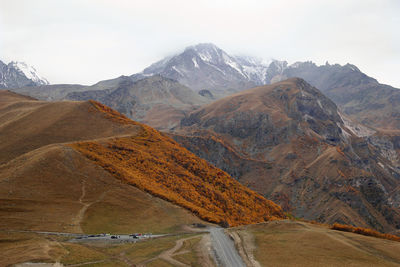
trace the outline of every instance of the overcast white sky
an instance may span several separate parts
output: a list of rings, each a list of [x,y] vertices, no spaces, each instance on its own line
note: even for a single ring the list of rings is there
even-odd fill
[[[247,0],[243,1],[235,0],[226,1],[218,0],[130,0],[0,0],[0,59],[6,63],[12,60],[24,61],[33,66],[52,83],[71,83],[92,84],[98,81],[139,72],[152,63],[166,56],[184,49],[187,46],[202,42],[212,42],[229,53],[254,55],[259,57],[280,59],[292,62],[310,60],[322,65],[326,62],[344,64],[348,62],[356,65],[364,72],[380,81],[400,88],[400,0]]]

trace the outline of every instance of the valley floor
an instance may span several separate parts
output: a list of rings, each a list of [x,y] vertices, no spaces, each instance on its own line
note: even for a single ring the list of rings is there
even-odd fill
[[[57,262],[56,266],[211,266],[215,266],[208,252],[210,244],[210,239],[209,234],[199,233],[170,235],[138,242],[135,243],[122,241],[113,243],[108,241],[104,242],[97,240],[94,242],[87,241],[81,242],[70,242],[71,237],[63,235],[11,232],[0,232],[0,266],[13,266],[13,264],[20,263],[14,266],[29,266],[33,267],[46,266],[53,266],[52,262]]]
[[[59,235],[0,231],[0,266],[6,266],[17,263],[30,262],[39,262],[46,263],[57,262],[62,266],[212,266],[216,266],[214,258],[222,266],[236,257],[227,255],[228,259],[223,259],[224,254],[214,255],[218,250],[218,243],[222,243],[223,249],[230,246],[224,241],[223,228],[208,228],[186,233],[174,234],[135,243],[87,242],[70,242],[70,237]],[[234,241],[240,256],[235,265],[240,266],[388,266],[400,266],[400,242],[381,239],[345,232],[336,231],[323,226],[297,221],[284,220],[232,228],[224,230]],[[35,267],[40,265],[15,265]],[[227,252],[231,249],[237,253],[233,245]],[[226,238],[229,243],[231,238]],[[222,237],[218,238],[221,233]]]

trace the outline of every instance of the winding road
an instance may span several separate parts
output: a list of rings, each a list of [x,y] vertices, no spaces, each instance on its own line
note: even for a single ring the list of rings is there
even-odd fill
[[[234,243],[224,232],[223,228],[212,227],[208,229],[211,235],[212,244],[219,262],[222,266],[231,267],[244,267],[246,266],[241,258],[238,253],[234,245]]]

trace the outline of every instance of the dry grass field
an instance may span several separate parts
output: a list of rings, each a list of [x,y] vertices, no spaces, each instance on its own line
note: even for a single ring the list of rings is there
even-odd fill
[[[298,221],[283,220],[255,225],[250,225],[236,228],[233,231],[239,234],[244,244],[245,250],[251,253],[257,262],[262,266],[375,266],[400,266],[400,242],[393,241],[351,233],[332,230],[327,227]]]

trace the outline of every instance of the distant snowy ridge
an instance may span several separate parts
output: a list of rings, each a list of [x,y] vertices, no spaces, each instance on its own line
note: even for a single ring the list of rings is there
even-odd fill
[[[0,61],[0,88],[17,88],[27,86],[33,86],[48,85],[49,81],[45,78],[39,74],[35,68],[25,63],[26,62],[13,61],[8,64],[6,64]]]
[[[32,66],[27,65],[25,62],[12,61],[10,64],[15,68],[19,70],[29,79],[33,81],[39,85],[45,85],[49,84],[48,80],[42,76],[38,74],[37,70]]]
[[[187,47],[181,52],[163,59],[146,68],[140,73],[135,75],[145,77],[158,74],[168,78],[176,80],[181,83],[196,91],[207,90],[220,97],[224,96],[249,88],[281,81],[290,77],[300,76],[309,69],[319,67],[310,61],[304,62],[297,62],[290,64],[286,61],[282,61],[270,58],[266,60],[262,58],[245,55],[230,55],[212,43],[201,43],[199,44]],[[352,65],[343,66],[357,72],[356,67]]]
[[[16,61],[18,62],[11,62],[11,63],[14,67],[18,69],[29,79],[39,84],[40,84],[44,85],[49,84],[48,80],[39,74],[36,69],[32,66],[27,65],[25,62],[20,62]]]

